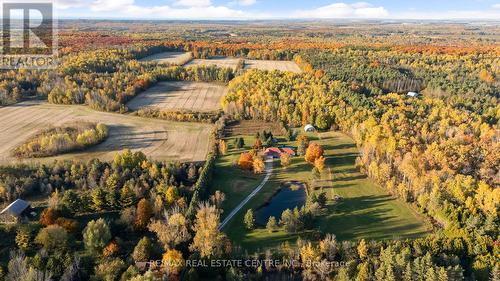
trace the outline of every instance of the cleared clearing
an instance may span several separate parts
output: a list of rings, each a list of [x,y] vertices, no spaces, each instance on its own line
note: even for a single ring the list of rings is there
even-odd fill
[[[231,68],[234,70],[236,70],[241,59],[237,58],[219,57],[214,57],[216,58],[206,59],[195,59],[189,62],[186,66],[201,65],[209,66],[214,65],[218,67],[225,68]]]
[[[204,161],[209,147],[209,134],[211,130],[211,125],[192,123],[181,123],[150,119],[112,113],[97,112],[83,106],[75,106],[55,105],[39,102],[24,102],[11,106],[0,108],[0,164],[12,164],[17,162],[50,161],[56,159],[71,159],[88,160],[94,158],[98,158],[102,160],[111,160],[116,153],[125,149],[130,149],[134,151],[142,151],[149,157],[156,160],[173,160],[185,162],[194,161]],[[76,121],[102,122],[109,127],[109,137],[105,142],[83,152],[66,154],[54,157],[35,159],[27,159],[21,160],[12,156],[12,150],[40,130],[49,126],[59,126],[65,123]]]
[[[261,60],[245,60],[245,65],[244,69],[253,69],[268,70],[270,71],[275,70],[292,72],[297,73],[302,73],[302,71],[298,65],[295,62],[291,61],[283,61]]]
[[[163,52],[146,57],[140,60],[142,62],[154,62],[181,66],[189,62],[192,58],[192,53],[190,52]]]
[[[211,83],[195,82],[178,81],[174,82],[162,82],[137,96],[127,104],[128,109],[135,110],[146,107],[155,107],[164,110],[173,110],[199,112],[209,112],[219,110],[221,107],[220,100],[228,91],[227,87],[223,85]]]

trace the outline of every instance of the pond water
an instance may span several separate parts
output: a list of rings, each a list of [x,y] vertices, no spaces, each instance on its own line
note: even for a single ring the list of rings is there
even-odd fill
[[[305,204],[307,195],[304,184],[300,183],[294,183],[292,184],[286,184],[272,197],[270,201],[256,210],[255,215],[256,223],[259,225],[264,226],[267,224],[269,217],[274,216],[278,223],[281,218],[281,213],[287,209],[293,210],[296,207],[301,207]]]

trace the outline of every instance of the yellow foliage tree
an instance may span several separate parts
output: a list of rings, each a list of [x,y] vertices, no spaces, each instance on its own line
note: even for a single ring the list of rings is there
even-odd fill
[[[323,156],[324,152],[323,148],[318,144],[314,142],[311,142],[308,147],[306,151],[305,158],[306,161],[312,164],[314,164],[315,160]]]
[[[265,169],[265,164],[263,160],[259,157],[253,161],[253,167],[254,173],[259,174],[259,173],[263,173]]]

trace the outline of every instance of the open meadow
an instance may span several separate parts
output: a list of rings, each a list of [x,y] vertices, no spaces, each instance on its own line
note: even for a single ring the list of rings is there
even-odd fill
[[[245,64],[244,69],[256,69],[272,71],[274,70],[285,71],[296,73],[302,73],[302,71],[298,65],[295,62],[291,61],[282,61],[262,60],[245,60]]]
[[[190,52],[165,52],[156,54],[140,59],[139,61],[144,62],[156,62],[162,64],[176,65],[181,66],[189,62],[192,58],[192,53]]]
[[[66,123],[78,121],[101,122],[109,127],[109,136],[106,141],[84,152],[72,153],[46,158],[36,159],[36,161],[50,161],[54,159],[72,159],[87,160],[93,158],[98,158],[102,160],[111,160],[115,154],[124,149],[144,152],[147,156],[157,160],[198,161],[204,161],[209,147],[208,136],[211,130],[211,125],[184,123],[178,123],[137,117],[112,113],[97,112],[83,106],[76,106],[54,105],[38,102],[24,102],[12,106],[0,107],[0,160],[0,164],[10,164],[21,161],[35,161],[31,159],[21,160],[12,157],[12,150],[42,129],[52,126],[59,126]]]
[[[159,108],[161,110],[175,110],[180,111],[203,112],[218,111],[221,106],[220,100],[227,92],[227,87],[221,84],[197,82],[178,81],[174,82],[162,82],[137,96],[127,104],[128,108],[135,111],[142,108],[151,107]]]

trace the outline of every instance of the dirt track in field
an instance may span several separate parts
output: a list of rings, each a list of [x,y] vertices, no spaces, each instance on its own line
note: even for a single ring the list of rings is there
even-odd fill
[[[33,102],[29,101],[6,107],[0,107],[0,164],[11,164],[19,162],[38,162],[51,161],[55,159],[76,159],[85,161],[94,158],[98,158],[102,160],[111,160],[115,154],[125,149],[130,149],[134,151],[142,151],[149,157],[156,160],[195,161],[204,161],[209,147],[209,136],[212,126],[204,124],[190,123],[181,123],[152,119],[143,118],[127,115],[94,111],[84,106],[53,105],[41,102]],[[66,122],[82,121],[99,122],[106,124],[109,129],[109,137],[105,142],[83,152],[71,153],[53,157],[21,160],[13,157],[11,151],[41,130],[50,126],[60,126]]]
[[[163,52],[146,57],[140,60],[142,62],[154,62],[163,63],[181,66],[189,62],[192,58],[192,53],[188,52]]]
[[[292,61],[282,61],[260,60],[245,60],[245,65],[244,69],[255,69],[266,70],[273,71],[271,70],[287,71],[297,73],[302,73],[302,71],[298,65],[294,62]]]
[[[216,111],[221,108],[220,100],[228,91],[226,86],[219,84],[212,83],[194,82],[178,81],[176,82],[162,82],[137,96],[127,104],[128,109],[135,110],[146,107],[152,107],[159,108],[163,110],[172,110],[200,112],[207,112]]]

